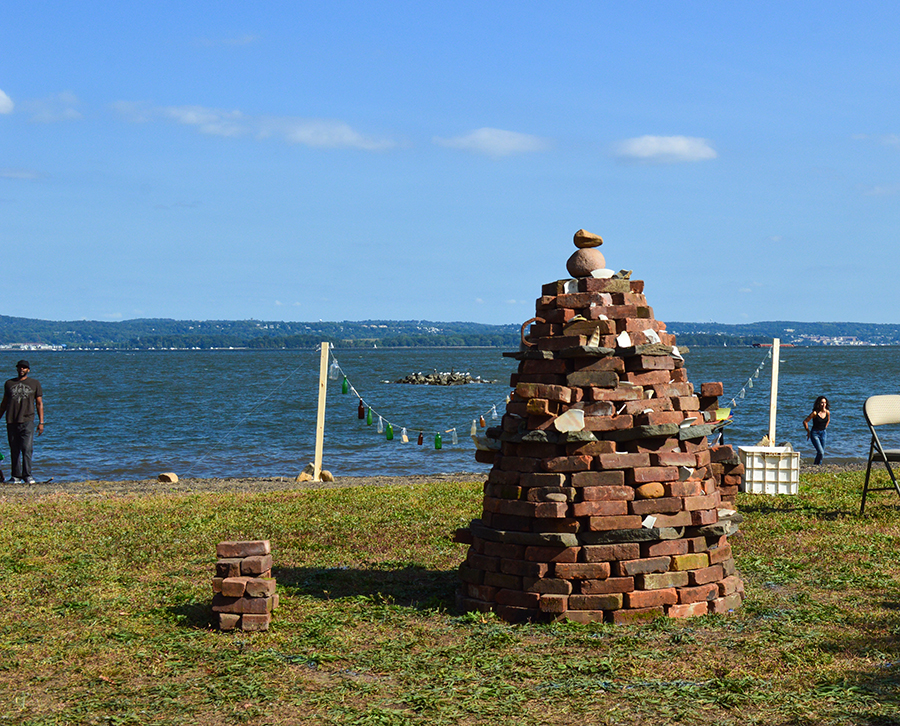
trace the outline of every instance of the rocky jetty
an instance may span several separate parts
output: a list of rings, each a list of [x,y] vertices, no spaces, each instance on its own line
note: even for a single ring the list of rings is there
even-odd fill
[[[469,373],[445,372],[439,372],[435,369],[432,373],[424,374],[420,372],[416,373],[412,373],[394,382],[396,383],[418,385],[437,385],[444,386],[461,385],[477,383],[491,383],[495,382],[477,376],[473,377]]]

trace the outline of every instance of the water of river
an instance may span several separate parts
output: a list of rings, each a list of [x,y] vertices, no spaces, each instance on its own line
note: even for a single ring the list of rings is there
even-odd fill
[[[47,428],[35,445],[35,476],[63,481],[141,479],[172,470],[182,477],[295,476],[314,456],[319,353],[315,351],[222,351],[98,351],[28,352],[33,376],[43,383]],[[357,395],[341,393],[341,380],[328,382],[324,467],[338,476],[397,475],[488,470],[475,462],[469,431],[472,421],[484,415],[489,426],[493,407],[502,415],[516,361],[503,357],[498,349],[416,349],[339,349],[333,352],[352,386],[376,413],[371,427],[357,418]],[[817,395],[828,395],[832,407],[826,461],[865,458],[869,438],[861,412],[865,397],[877,393],[895,393],[900,385],[900,351],[892,347],[850,348],[781,348],[776,441],[789,441],[807,458],[813,454],[801,424]],[[744,388],[745,398],[737,400],[725,441],[735,445],[754,445],[768,430],[771,363],[764,348],[694,348],[685,357],[691,383],[722,381],[725,386],[724,406]],[[497,383],[442,387],[391,384],[411,372],[465,371]],[[396,431],[393,442],[377,432],[378,415]],[[20,353],[6,352],[0,361],[11,376]],[[434,449],[433,435],[442,431],[443,449]],[[408,428],[410,443],[399,442],[402,427]],[[416,445],[418,431],[426,431],[424,445]],[[759,368],[760,374],[749,389],[747,382]],[[453,445],[451,429],[457,428],[458,443]]]

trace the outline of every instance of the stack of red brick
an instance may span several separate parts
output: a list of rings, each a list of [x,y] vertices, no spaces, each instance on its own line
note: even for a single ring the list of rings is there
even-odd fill
[[[710,458],[709,473],[716,481],[718,485],[723,504],[734,507],[737,494],[741,485],[745,469],[738,456],[730,445],[721,444],[710,446]],[[719,410],[719,397],[723,395],[723,387],[721,382],[701,384],[699,400],[700,409],[708,419]]]
[[[225,541],[217,545],[216,577],[212,580],[214,594],[212,608],[218,619],[219,629],[224,630],[264,631],[268,629],[271,619],[271,614],[278,604],[275,579],[271,577],[272,558],[269,540]]]
[[[707,438],[721,427],[708,399],[721,394],[721,384],[709,384],[696,396],[673,337],[648,307],[640,280],[583,277],[546,284],[536,307],[537,316],[521,351],[508,355],[521,361],[510,383],[515,388],[499,427],[488,430],[489,450],[478,451],[477,460],[494,465],[485,484],[482,517],[457,533],[457,540],[471,545],[460,572],[459,607],[464,610],[494,611],[506,621],[561,619],[623,623],[660,616],[681,617],[728,612],[741,605],[743,589],[726,536],[735,533],[740,515],[724,509]]]

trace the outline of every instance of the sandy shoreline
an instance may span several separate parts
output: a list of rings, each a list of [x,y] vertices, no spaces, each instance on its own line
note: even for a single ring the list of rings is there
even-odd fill
[[[257,492],[326,489],[359,486],[395,486],[447,481],[462,481],[483,482],[488,473],[459,472],[444,474],[395,476],[339,477],[333,482],[297,482],[288,477],[181,479],[177,484],[160,483],[154,480],[59,482],[41,483],[34,485],[14,485],[7,482],[0,483],[0,500],[57,495],[61,494],[86,497],[161,494],[186,494],[202,492]],[[801,474],[824,473],[836,473],[865,470],[865,462],[827,463],[817,466],[801,462]]]

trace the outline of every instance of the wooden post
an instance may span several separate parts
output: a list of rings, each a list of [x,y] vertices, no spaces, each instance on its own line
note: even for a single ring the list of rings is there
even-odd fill
[[[314,469],[313,481],[321,481],[322,462],[324,439],[324,431],[326,400],[329,347],[329,342],[321,342],[321,349],[320,368],[318,390],[318,401]]]
[[[780,339],[774,337],[772,351],[772,371],[770,401],[770,408],[768,437],[770,442],[770,446],[776,446],[776,425],[777,399],[779,368],[780,350]]]

